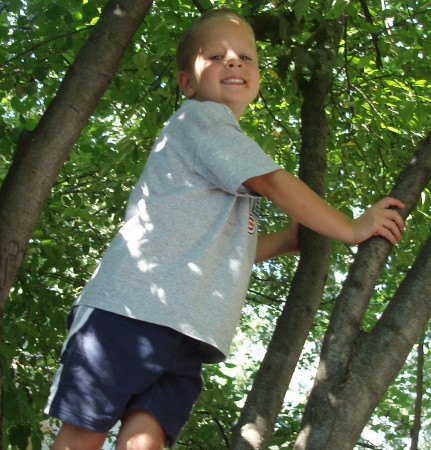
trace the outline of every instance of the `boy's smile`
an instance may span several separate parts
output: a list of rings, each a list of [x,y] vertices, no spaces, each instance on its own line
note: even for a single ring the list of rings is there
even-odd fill
[[[260,77],[258,67],[258,58],[254,36],[250,27],[238,19],[225,17],[214,19],[198,34],[197,52],[189,71],[182,71],[179,75],[179,83],[186,96],[201,101],[212,101],[225,104],[231,108],[238,120],[243,111],[256,97],[258,93]]]

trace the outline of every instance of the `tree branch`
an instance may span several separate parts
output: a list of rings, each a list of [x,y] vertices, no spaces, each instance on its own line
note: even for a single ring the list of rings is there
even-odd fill
[[[375,33],[371,33],[372,40],[373,42],[376,55],[375,61],[376,63],[376,67],[381,70],[383,66],[382,61],[381,54],[378,43],[378,35]],[[365,16],[367,22],[373,25],[373,21],[372,16],[369,10],[366,0],[360,0],[360,3]]]
[[[326,333],[315,383],[311,393],[302,424],[313,423],[312,432],[304,431],[298,439],[306,439],[309,444],[326,442],[329,448],[349,448],[358,438],[358,427],[366,425],[360,420],[366,421],[374,408],[377,394],[381,396],[409,353],[406,347],[411,347],[418,337],[414,333],[421,333],[429,312],[421,302],[423,292],[430,288],[431,276],[431,243],[425,246],[412,269],[376,326],[366,337],[361,331],[362,320],[380,273],[392,248],[392,244],[380,237],[375,237],[360,245],[355,260],[350,269],[342,290],[336,301],[330,327]],[[400,213],[404,218],[413,210],[421,193],[431,178],[431,133],[419,146],[411,163],[400,175],[390,195],[404,201],[405,207]],[[405,309],[412,313],[416,310],[421,310],[421,317],[414,316],[416,325],[407,323],[411,318]],[[396,330],[400,335],[392,334],[393,339],[390,345],[383,334]],[[358,404],[368,401],[373,405],[360,409]],[[350,445],[345,431],[347,426],[352,434]],[[342,446],[336,439],[335,426],[343,442]],[[348,417],[349,402],[355,417]],[[413,289],[420,290],[420,295],[412,296]],[[398,317],[402,324],[403,333],[400,332],[400,323],[395,324]],[[359,411],[368,411],[363,418],[359,415]],[[406,333],[410,333],[415,338],[411,344],[412,337],[406,338]],[[364,395],[372,389],[371,398]],[[412,307],[412,302],[416,302],[416,307]],[[346,392],[349,385],[349,398]]]
[[[410,450],[418,450],[419,438],[421,427],[422,403],[424,391],[424,361],[425,357],[424,350],[424,334],[418,342],[417,351],[417,364],[416,387],[415,391],[416,395],[414,411],[414,420],[413,425],[410,431],[411,443]]]
[[[0,323],[7,298],[28,247],[29,239],[37,220],[61,168],[68,157],[78,137],[108,86],[129,43],[152,4],[152,0],[111,0],[105,7],[101,16],[90,37],[81,49],[73,65],[69,68],[57,94],[34,131],[23,135],[18,145],[14,159],[0,190]],[[0,386],[0,405],[4,402]],[[0,422],[2,418],[3,408],[0,406]],[[4,374],[0,366],[0,380]],[[0,430],[0,441],[4,440]]]
[[[200,2],[199,0],[193,0],[193,3],[201,14],[205,13],[206,11],[206,10]]]
[[[56,36],[53,37],[33,46],[9,59],[5,61],[3,66],[0,66],[0,70],[6,66],[8,64],[13,61],[22,57],[27,54],[35,51],[36,49],[44,46],[51,42],[58,40],[65,37],[80,33],[89,29],[93,28],[95,25],[89,25],[89,26],[76,30],[69,32]]]

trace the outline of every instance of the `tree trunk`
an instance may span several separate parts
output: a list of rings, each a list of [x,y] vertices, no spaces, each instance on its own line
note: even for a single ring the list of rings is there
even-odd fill
[[[291,286],[290,292],[278,321],[266,354],[257,374],[238,423],[233,433],[230,449],[263,449],[267,447],[277,416],[280,410],[288,387],[319,305],[326,281],[330,252],[330,244],[328,239],[309,230],[301,227],[300,232],[301,255],[299,265]],[[302,145],[300,155],[300,178],[319,194],[323,196],[325,187],[327,126],[325,106],[332,82],[332,72],[343,27],[341,22],[331,21],[321,27],[326,29],[325,37],[313,53],[310,81],[300,80],[304,99],[301,112],[301,131]]]
[[[48,108],[34,131],[23,133],[12,164],[0,190],[0,321],[6,300],[28,247],[28,242],[36,222],[59,172],[79,135],[109,84],[116,70],[126,48],[152,4],[152,0],[112,0],[106,6],[92,34],[80,51],[74,63],[68,71],[60,87],[57,95]]]
[[[360,329],[364,314],[381,270],[392,247],[390,243],[379,236],[360,245],[356,257],[336,303],[330,326],[324,340],[318,371],[303,418],[302,428],[295,445],[295,449],[338,450],[353,448],[372,412],[402,366],[411,349],[423,331],[431,315],[429,300],[431,292],[431,240],[427,243],[384,313],[370,333],[366,336]],[[401,174],[391,194],[405,202],[405,207],[401,213],[405,218],[414,207],[422,191],[431,178],[431,133],[419,147],[411,163]]]

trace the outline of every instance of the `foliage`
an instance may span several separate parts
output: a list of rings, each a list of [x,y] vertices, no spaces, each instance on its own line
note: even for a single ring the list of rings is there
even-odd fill
[[[67,311],[121,222],[129,190],[143,168],[148,151],[162,125],[182,100],[175,81],[174,57],[176,40],[199,12],[190,0],[161,0],[155,3],[129,48],[114,79],[60,175],[32,237],[30,249],[7,304],[0,350],[3,366],[9,368],[5,375],[5,428],[10,448],[40,448],[43,437],[40,424],[45,418],[42,411],[61,349]],[[338,1],[232,2],[219,1],[240,10],[258,26],[258,18],[264,18],[259,37],[262,80],[261,95],[242,122],[243,129],[284,167],[295,173],[300,145],[299,128],[300,84],[306,82],[310,63],[309,48],[314,45],[327,18],[346,12],[345,34],[338,57],[330,99],[326,107],[329,126],[328,149],[327,200],[347,214],[355,214],[388,193],[398,173],[408,162],[416,145],[431,128],[430,42],[427,25],[431,19],[430,1],[404,0],[353,2]],[[98,0],[71,1],[13,0],[0,3],[0,92],[0,181],[6,174],[22,130],[32,130],[57,91],[62,78],[97,21],[103,5]],[[256,266],[233,355],[225,365],[205,367],[205,387],[193,418],[181,437],[179,448],[206,448],[212,441],[214,449],[225,448],[260,356],[269,339],[295,268],[294,258],[285,258]],[[372,327],[429,233],[430,196],[428,187],[410,220],[402,242],[394,251],[374,295],[365,326]],[[370,423],[370,428],[383,433],[387,448],[404,448],[411,426],[415,391],[415,355],[414,351]],[[303,355],[302,366],[315,361],[332,306],[355,249],[335,242],[332,262],[322,306],[309,339],[310,352]],[[287,448],[299,427],[301,408],[287,397],[273,436],[274,448]],[[263,203],[262,232],[282,228],[287,221],[273,205]],[[265,22],[281,16],[283,33],[265,32]],[[430,380],[426,374],[423,417],[430,417]],[[424,338],[429,347],[429,330]],[[429,373],[429,357],[425,374]]]

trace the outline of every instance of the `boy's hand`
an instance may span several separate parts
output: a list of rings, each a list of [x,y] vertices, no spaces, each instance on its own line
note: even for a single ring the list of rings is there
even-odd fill
[[[405,205],[400,200],[390,197],[386,197],[365,211],[361,216],[356,219],[352,222],[355,243],[359,244],[373,236],[381,236],[385,238],[394,245],[401,240],[401,233],[404,229],[404,221],[397,211],[389,208],[394,207],[402,209]]]

